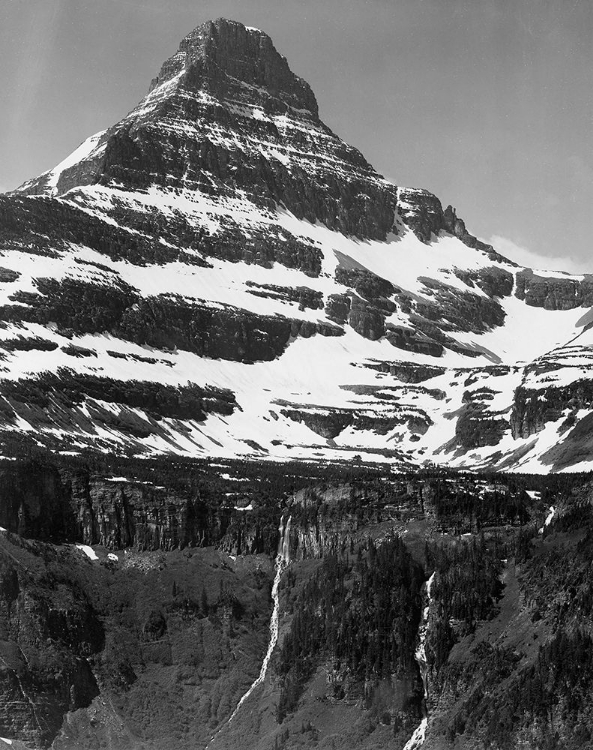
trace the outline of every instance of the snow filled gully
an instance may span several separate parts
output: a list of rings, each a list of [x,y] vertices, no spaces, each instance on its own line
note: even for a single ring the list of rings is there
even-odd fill
[[[423,685],[422,720],[402,750],[416,750],[422,746],[424,742],[428,721],[427,705],[428,693],[428,667],[426,655],[426,639],[428,630],[431,599],[431,591],[435,574],[434,571],[424,586],[423,599],[423,607],[418,636],[418,645],[414,655],[420,671]]]
[[[278,640],[279,626],[279,586],[282,574],[290,561],[290,537],[291,517],[289,516],[285,524],[283,516],[279,528],[279,542],[275,565],[275,574],[272,589],[273,609],[269,627],[270,636],[267,650],[258,676],[241,698],[229,719],[215,733],[206,747],[207,750],[222,730],[229,726],[243,705],[257,687],[264,682],[271,657]]]

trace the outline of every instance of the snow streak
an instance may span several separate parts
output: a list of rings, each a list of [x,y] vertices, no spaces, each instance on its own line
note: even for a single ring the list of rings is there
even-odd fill
[[[272,590],[272,597],[274,604],[269,627],[270,637],[267,650],[263,660],[259,675],[241,698],[227,722],[217,731],[208,744],[206,750],[225,727],[231,723],[239,711],[241,707],[259,685],[264,682],[271,657],[278,640],[279,624],[279,585],[283,571],[290,562],[290,538],[291,516],[284,524],[284,518],[282,517],[279,528],[280,539],[275,564],[275,575]]]

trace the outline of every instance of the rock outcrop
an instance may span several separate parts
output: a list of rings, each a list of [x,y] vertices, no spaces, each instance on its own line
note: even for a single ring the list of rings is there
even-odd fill
[[[524,300],[527,305],[543,308],[547,310],[568,310],[578,307],[589,307],[593,305],[593,276],[587,274],[582,278],[562,278],[561,276],[545,277],[535,273],[530,268],[517,273],[515,295],[519,299]]]

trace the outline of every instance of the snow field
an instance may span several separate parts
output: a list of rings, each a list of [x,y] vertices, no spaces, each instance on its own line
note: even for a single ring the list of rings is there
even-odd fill
[[[516,462],[522,470],[547,471],[539,458],[558,438],[557,426],[550,425],[528,441],[513,440],[509,432],[500,445],[478,449],[467,456],[456,456],[449,446],[455,435],[456,416],[464,406],[463,395],[484,386],[494,391],[493,399],[483,404],[483,412],[509,416],[515,388],[565,384],[587,376],[593,333],[583,329],[583,309],[551,312],[528,306],[513,296],[500,300],[506,313],[505,325],[479,335],[462,332],[451,334],[462,344],[483,350],[479,357],[470,359],[447,349],[441,358],[397,350],[384,339],[369,342],[346,325],[344,337],[328,338],[319,335],[292,341],[283,355],[273,362],[242,363],[204,359],[185,351],[164,352],[126,342],[106,334],[77,336],[68,341],[49,326],[25,323],[0,328],[0,340],[28,336],[89,348],[96,356],[72,357],[60,348],[50,352],[8,351],[2,365],[4,378],[30,377],[62,368],[124,380],[147,380],[175,386],[190,382],[227,388],[235,393],[239,407],[232,416],[210,415],[203,424],[161,419],[159,433],[136,441],[151,452],[179,452],[189,455],[260,455],[272,458],[344,458],[349,450],[374,460],[389,460],[367,450],[402,450],[402,460],[432,461],[480,467],[495,464],[527,447],[529,451]],[[458,291],[484,295],[477,287],[469,288],[455,274],[455,270],[476,271],[494,265],[485,255],[448,236],[426,246],[410,232],[389,236],[386,242],[357,240],[300,219],[283,209],[275,213],[263,211],[244,198],[216,199],[189,190],[178,194],[153,187],[144,193],[125,194],[113,188],[91,186],[71,191],[62,198],[110,223],[116,203],[141,211],[183,212],[188,221],[215,236],[231,220],[245,233],[271,230],[306,239],[324,250],[322,272],[316,279],[277,263],[271,268],[208,258],[211,269],[178,263],[140,266],[112,260],[88,248],[74,246],[56,258],[33,256],[17,251],[1,251],[1,264],[22,274],[16,282],[0,284],[0,303],[7,305],[16,290],[36,292],[35,278],[72,279],[99,284],[113,284],[120,278],[144,296],[168,294],[215,307],[232,306],[260,315],[279,315],[314,322],[325,321],[324,310],[298,309],[298,303],[256,296],[248,283],[308,288],[327,296],[347,291],[333,279],[338,264],[363,268],[387,280],[414,298],[430,300],[431,293],[418,278],[426,276]],[[331,442],[281,414],[284,402],[287,409],[348,409],[380,415],[427,416],[432,425],[412,444],[407,425],[396,426],[386,435],[346,428]],[[406,362],[447,367],[447,372],[414,388],[362,365],[371,361]],[[468,374],[494,361],[512,366],[508,374],[497,378],[485,371],[470,385],[464,385]],[[126,440],[113,429],[96,424],[94,437],[103,444],[125,446]],[[354,392],[346,387],[389,385],[391,398]],[[562,367],[541,373],[524,370],[523,364],[536,360]],[[386,322],[410,326],[409,317],[398,309]],[[155,363],[112,357],[108,351],[159,360]],[[425,389],[439,389],[446,394],[442,400]],[[75,162],[74,155],[59,165],[63,170]],[[75,260],[110,267],[111,273]],[[18,419],[14,429],[34,429]],[[73,436],[74,444],[84,445],[85,436]],[[101,403],[116,414],[119,406]],[[79,150],[80,159],[94,146]],[[66,435],[58,426],[51,432]]]

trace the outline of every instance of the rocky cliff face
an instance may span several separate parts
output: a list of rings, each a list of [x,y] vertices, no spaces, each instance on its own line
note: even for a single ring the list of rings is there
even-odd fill
[[[222,18],[200,26],[183,39],[177,52],[164,63],[146,98],[118,125],[104,133],[86,161],[84,182],[80,181],[80,164],[61,173],[55,189],[58,195],[78,184],[89,184],[92,167],[95,171],[92,181],[107,185],[116,182],[136,191],[158,183],[161,187],[197,189],[222,198],[243,190],[255,204],[272,210],[280,202],[298,217],[314,222],[318,219],[332,229],[369,238],[383,239],[394,225],[395,192],[378,176],[357,150],[346,145],[319,121],[316,99],[308,84],[291,72],[285,59],[276,51],[270,38],[261,32]],[[27,186],[29,193],[38,186]]]
[[[241,569],[231,569],[228,555],[209,549],[180,552],[141,553],[130,550],[107,554],[102,550],[92,558],[72,545],[59,546],[28,541],[2,530],[0,541],[0,652],[0,736],[30,750],[117,747],[165,746],[174,740],[181,749],[207,743],[211,731],[227,717],[227,707],[238,700],[246,684],[258,670],[269,617],[269,558],[255,556]],[[169,674],[167,686],[161,682]]]
[[[3,736],[19,738],[32,747],[47,747],[62,726],[64,713],[88,706],[99,693],[99,687],[90,662],[105,645],[104,628],[83,586],[67,579],[61,571],[71,563],[69,553],[11,536],[9,544],[3,540],[0,558],[0,630],[2,642],[2,663],[0,667],[0,725]],[[45,577],[40,571],[45,567]]]
[[[158,465],[142,479],[107,476],[84,465],[77,467],[61,466],[45,461],[30,461],[2,467],[0,474],[0,491],[6,500],[0,506],[0,527],[11,533],[49,543],[76,543],[113,550],[160,551],[215,546],[232,555],[274,555],[278,545],[278,527],[282,511],[277,506],[277,500],[242,503],[240,489],[245,477],[217,479],[215,472],[206,466],[199,470],[181,465],[172,468],[171,477],[178,475],[178,481],[161,478],[167,486],[159,485],[147,478],[159,472]],[[342,484],[298,492],[284,501],[294,521],[287,542],[294,560],[321,557],[346,548],[366,524],[379,522],[386,492],[402,487],[402,481],[395,479],[378,488],[367,482],[356,488]]]
[[[14,466],[2,478],[2,496],[20,497],[27,521],[36,499],[39,520],[27,533],[55,534],[54,544],[0,530],[0,678],[4,700],[0,702],[0,736],[21,740],[31,749],[73,750],[79,748],[167,746],[172,740],[183,750],[213,741],[213,748],[235,747],[240,735],[245,747],[281,742],[288,748],[339,740],[356,748],[371,745],[404,747],[428,710],[427,747],[486,747],[490,731],[502,736],[522,732],[529,748],[540,747],[541,725],[524,713],[507,723],[493,723],[489,694],[502,711],[506,701],[495,676],[503,675],[514,695],[540,671],[562,669],[546,649],[561,631],[574,640],[571,616],[588,601],[584,574],[568,609],[557,588],[551,597],[540,571],[560,550],[563,564],[554,566],[554,576],[566,577],[568,568],[588,564],[585,549],[574,541],[573,525],[591,512],[585,488],[576,503],[569,497],[566,477],[553,481],[558,518],[545,526],[549,501],[532,489],[545,490],[545,480],[498,476],[494,479],[436,471],[405,476],[344,470],[340,479],[265,498],[261,483],[237,493],[246,478],[238,465],[226,464],[224,473],[210,466],[209,513],[202,518],[200,540],[175,540],[176,504],[203,469],[189,463],[175,467],[168,492],[145,483],[98,475],[82,467]],[[261,669],[272,609],[270,593],[281,518],[292,518],[283,549],[291,563],[281,571],[278,610],[281,635],[263,683],[229,724],[228,719]],[[426,652],[429,692],[426,698],[415,653],[423,608],[427,606]],[[229,494],[230,478],[220,495],[214,491],[221,472],[233,477],[236,492]],[[587,728],[586,704],[575,702],[570,713]],[[571,723],[558,709],[553,718],[558,731],[569,734]],[[83,534],[89,543],[95,527],[99,538],[85,549],[75,547]],[[50,516],[73,518],[68,537],[68,524],[49,525]],[[423,581],[434,572],[430,598],[422,595]]]
[[[568,310],[578,307],[591,307],[593,303],[593,279],[589,274],[583,277],[572,278],[567,275],[551,278],[547,278],[536,273],[530,269],[526,269],[517,275],[515,295],[520,299],[525,301],[527,305],[543,308],[547,310]]]
[[[16,467],[5,467],[0,473],[0,487],[6,500],[0,507],[0,526],[13,533],[53,543],[67,542],[101,546],[113,550],[131,548],[142,551],[170,550],[218,545],[232,554],[272,554],[277,545],[277,512],[268,513],[265,508],[246,513],[221,496],[206,497],[188,480],[179,487],[160,486],[151,481],[102,476],[84,467],[77,469],[60,468],[47,463],[32,462]]]

